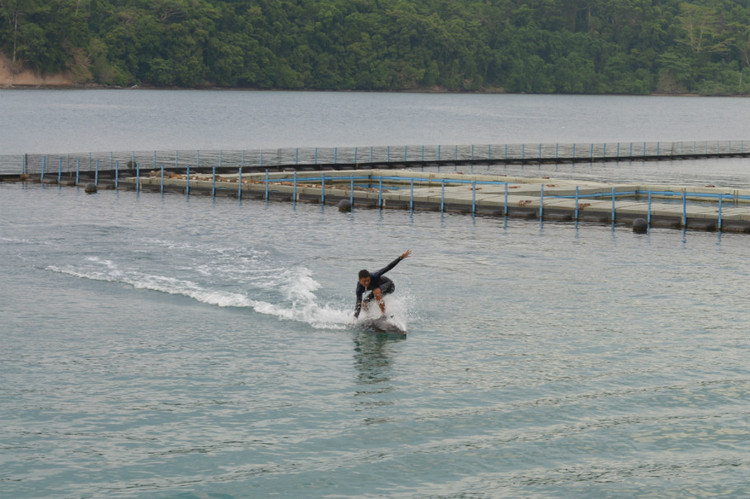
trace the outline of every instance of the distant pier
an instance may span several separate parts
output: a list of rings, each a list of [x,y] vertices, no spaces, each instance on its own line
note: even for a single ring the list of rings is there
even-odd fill
[[[214,168],[221,173],[240,170],[248,172],[295,170],[300,171],[361,169],[403,169],[446,165],[574,163],[681,160],[705,158],[750,157],[750,142],[743,140],[720,141],[581,143],[549,143],[495,144],[341,147],[311,147],[237,150],[176,150],[0,155],[0,178],[24,175],[38,175],[48,179],[56,176],[60,179],[83,175],[90,177],[107,176],[134,176],[140,171],[164,169],[175,172],[211,172]]]

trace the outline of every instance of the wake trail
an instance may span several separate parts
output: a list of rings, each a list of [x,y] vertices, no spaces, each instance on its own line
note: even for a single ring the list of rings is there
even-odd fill
[[[148,273],[133,269],[123,269],[111,260],[90,256],[83,265],[47,266],[46,270],[79,278],[127,285],[135,289],[141,289],[187,297],[201,303],[221,307],[249,308],[260,314],[276,317],[281,320],[288,320],[305,323],[317,329],[344,329],[350,326],[352,319],[352,312],[348,308],[319,302],[316,292],[320,287],[309,269],[302,267],[283,269],[278,272],[269,272],[268,277],[260,282],[256,282],[249,292],[216,289],[216,286],[199,283],[191,279]],[[265,295],[277,295],[280,299],[255,299],[252,294]]]

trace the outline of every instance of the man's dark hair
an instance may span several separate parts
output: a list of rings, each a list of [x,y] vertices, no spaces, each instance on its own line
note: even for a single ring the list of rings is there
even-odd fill
[[[364,269],[359,272],[358,277],[359,279],[364,278],[370,277],[370,274],[368,270]]]

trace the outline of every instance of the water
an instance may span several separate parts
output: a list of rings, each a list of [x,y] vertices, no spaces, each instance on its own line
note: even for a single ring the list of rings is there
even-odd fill
[[[591,163],[532,164],[454,165],[421,168],[420,171],[429,171],[441,173],[452,173],[456,172],[530,178],[544,178],[616,183],[670,186],[725,187],[729,189],[750,189],[750,164],[746,158],[726,158],[724,159],[701,159],[678,161],[615,161]]]
[[[750,290],[746,235],[660,230],[637,236],[625,228],[399,211],[357,210],[350,214],[314,205],[106,191],[87,196],[82,189],[0,183],[0,312],[3,318],[0,359],[0,495],[17,498],[140,497],[152,498],[347,497],[743,497],[750,494],[749,372],[746,303]],[[380,268],[409,247],[414,254],[389,273],[398,288],[387,307],[410,331],[405,341],[362,332],[351,323],[357,270]],[[739,163],[710,162],[710,172],[726,171],[727,182],[747,182]],[[75,145],[83,147],[91,138],[82,132]],[[688,174],[700,182],[700,168]]]
[[[738,140],[750,140],[750,98],[705,98],[617,96],[460,95],[305,92],[118,90],[0,90],[0,154],[216,149],[251,149],[285,147],[330,147],[400,145],[607,142]]]

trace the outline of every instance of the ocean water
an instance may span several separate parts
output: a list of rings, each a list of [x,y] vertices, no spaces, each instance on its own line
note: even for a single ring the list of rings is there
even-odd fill
[[[682,97],[442,94],[334,92],[306,92],[154,90],[0,90],[0,154],[173,150],[242,149],[312,147],[460,144],[568,143],[750,140],[750,98],[704,98]]]
[[[103,190],[90,196],[80,188],[0,183],[0,497],[43,498],[458,497],[746,497],[750,495],[750,380],[747,302],[750,291],[747,235],[653,229],[647,234],[634,234],[627,227],[548,222],[368,208],[347,213],[318,205]],[[165,110],[199,116],[213,101],[242,93],[111,92],[109,109],[97,104],[102,92],[1,92],[0,103],[14,102],[21,129],[2,135],[6,152],[60,150],[58,130],[71,150],[149,149],[155,136],[149,127],[120,128],[129,106],[148,108],[158,94]],[[512,133],[550,143],[564,126],[572,141],[633,139],[643,100],[556,97],[556,116],[570,116],[543,131],[532,125]],[[748,186],[745,159],[667,163],[544,166],[545,170],[564,177]],[[299,123],[269,118],[268,130],[287,131],[282,140],[356,146],[361,132],[388,130],[372,140],[414,143],[424,134],[444,143],[465,142],[460,120],[411,132],[414,122],[388,121],[400,96],[381,96],[385,114],[354,127],[326,120],[313,137]],[[717,123],[745,122],[747,100],[653,99],[652,128],[665,131],[655,140],[730,139]],[[381,268],[409,247],[414,253],[388,274],[397,284],[387,309],[409,332],[404,340],[363,331],[352,319],[357,270]],[[242,120],[226,105],[208,128],[193,122],[180,133],[179,119],[162,131],[178,148],[201,132],[204,141],[245,147],[234,134]],[[465,120],[500,119],[491,112],[481,113],[474,96],[409,96],[429,120],[435,109],[468,109]],[[309,118],[330,94],[271,94]],[[519,105],[517,116],[539,116],[547,97],[517,96],[491,102]],[[64,105],[52,121],[67,120],[71,128],[35,127],[39,113],[49,112],[54,100]],[[621,110],[620,124],[578,110],[612,105]],[[76,116],[86,98],[98,114],[94,134]],[[349,110],[351,101],[378,102],[379,94],[345,94],[337,106]],[[513,174],[539,175],[539,167],[512,166]]]
[[[90,196],[81,189],[0,184],[3,339],[0,398],[0,478],[5,497],[464,497],[694,497],[747,495],[750,448],[747,297],[750,293],[747,236],[656,229],[642,236],[621,228],[362,209],[344,214],[331,207],[105,191]],[[406,340],[391,339],[366,332],[351,324],[357,270],[381,267],[409,247],[414,254],[389,273],[398,286],[388,309],[410,330]]]

